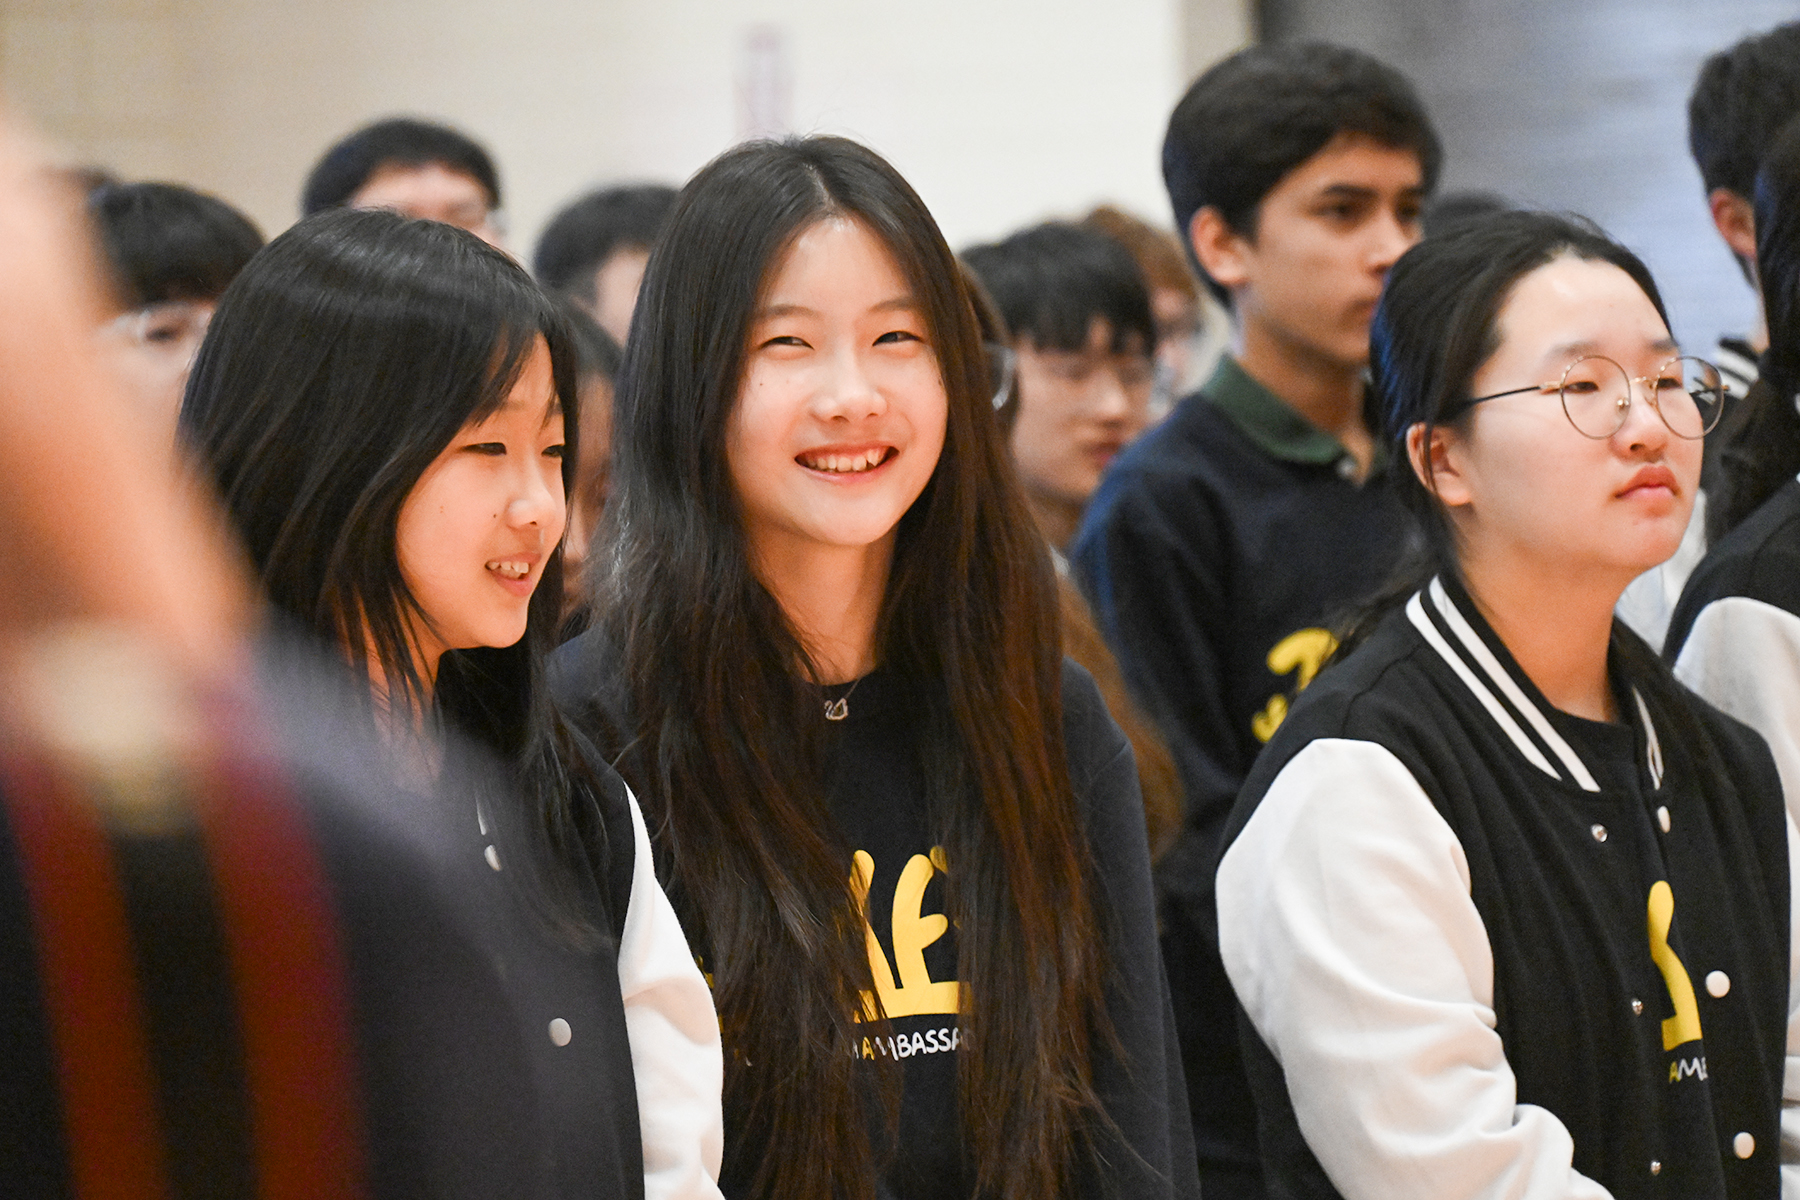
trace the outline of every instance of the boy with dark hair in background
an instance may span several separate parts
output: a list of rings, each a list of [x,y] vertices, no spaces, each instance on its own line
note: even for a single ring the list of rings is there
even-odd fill
[[[1147,426],[1155,377],[1156,327],[1147,286],[1136,261],[1120,242],[1096,230],[1054,221],[1026,229],[996,243],[969,248],[962,256],[992,297],[1010,334],[1018,381],[1018,409],[1008,440],[1039,529],[1059,552],[1065,550],[1104,471],[1118,453]]]
[[[1800,113],[1800,22],[1792,22],[1744,39],[1706,59],[1689,97],[1689,147],[1702,178],[1712,221],[1754,292],[1760,287],[1756,274],[1756,233],[1752,199],[1756,175],[1764,153],[1787,122]],[[1721,336],[1711,357],[1728,387],[1719,426],[1705,438],[1701,487],[1687,534],[1674,556],[1634,581],[1619,601],[1616,613],[1655,648],[1662,649],[1680,595],[1708,549],[1754,510],[1754,499],[1771,491],[1771,481],[1748,478],[1759,473],[1757,450],[1774,438],[1800,435],[1791,398],[1777,402],[1759,382],[1759,359],[1769,341],[1760,296],[1755,324],[1747,334]]]
[[[160,183],[120,183],[107,180],[90,191],[86,207],[110,278],[112,295],[122,311],[101,328],[100,342],[109,365],[125,388],[173,442],[175,422],[189,370],[220,296],[235,276],[264,243],[260,231],[246,216],[221,200],[179,185]]]
[[[561,210],[544,229],[533,257],[533,273],[544,287],[565,294],[590,315],[619,346],[624,346],[639,286],[652,248],[676,200],[677,189],[664,185],[644,184],[607,188],[588,193]]]
[[[1388,268],[1420,237],[1420,210],[1437,182],[1442,150],[1425,110],[1404,76],[1359,51],[1319,44],[1252,47],[1202,74],[1176,107],[1164,145],[1163,167],[1176,221],[1207,285],[1235,314],[1233,346],[1208,383],[1120,457],[1091,501],[1070,557],[1138,699],[1170,739],[1187,795],[1186,829],[1160,869],[1165,961],[1170,977],[1205,1191],[1213,1199],[1263,1196],[1254,1107],[1239,1055],[1235,999],[1219,958],[1213,880],[1223,823],[1255,756],[1335,646],[1330,621],[1386,581],[1414,535],[1409,521],[1379,482],[1383,466],[1365,382],[1369,326]]]
[[[1755,177],[1764,151],[1787,122],[1800,113],[1800,22],[1792,22],[1748,38],[1711,56],[1701,68],[1689,100],[1689,147],[1703,181],[1712,220],[1750,284],[1755,287],[1755,228],[1752,200]],[[1768,342],[1760,305],[1755,329],[1743,337],[1722,337],[1715,360],[1736,396],[1742,397],[1757,377],[1756,360]]]
[[[488,152],[469,137],[444,125],[407,118],[389,118],[364,127],[334,144],[312,169],[304,185],[301,205],[303,216],[336,207],[391,209],[411,217],[434,220],[467,229],[496,247],[504,244],[496,214],[503,204],[498,173]]]
[[[1764,153],[1787,124],[1800,115],[1800,22],[1790,22],[1746,39],[1710,57],[1701,68],[1689,100],[1689,147],[1702,177],[1713,222],[1754,290],[1757,286],[1755,221],[1752,200],[1756,176]],[[1721,336],[1714,358],[1730,388],[1720,428],[1707,439],[1703,485],[1705,489],[1704,527],[1708,542],[1716,541],[1748,514],[1748,507],[1733,500],[1738,476],[1751,441],[1778,433],[1769,420],[1788,430],[1800,427],[1788,412],[1756,413],[1766,398],[1762,389],[1750,394],[1759,377],[1758,360],[1769,341],[1760,297],[1754,329],[1742,336]],[[1678,594],[1683,578],[1669,581],[1669,590]]]

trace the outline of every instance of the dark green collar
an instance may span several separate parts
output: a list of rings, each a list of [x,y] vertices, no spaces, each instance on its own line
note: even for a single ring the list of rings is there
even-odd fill
[[[1336,438],[1308,422],[1304,417],[1249,375],[1230,355],[1223,356],[1203,391],[1206,398],[1263,451],[1280,460],[1313,465],[1351,464],[1340,469],[1354,475],[1354,460]],[[1386,456],[1378,443],[1374,465],[1378,473]]]

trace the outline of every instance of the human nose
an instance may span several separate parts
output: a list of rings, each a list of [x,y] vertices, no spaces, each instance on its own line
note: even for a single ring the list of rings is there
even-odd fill
[[[1383,208],[1377,216],[1372,234],[1371,257],[1372,267],[1384,274],[1409,249],[1419,240],[1420,230],[1417,220],[1404,218],[1391,208]]]
[[[538,527],[548,542],[553,543],[561,538],[566,520],[566,508],[560,460],[545,459],[542,466],[524,469],[515,483],[506,511],[509,522],[517,528]]]
[[[848,346],[827,359],[822,377],[813,397],[813,411],[823,420],[838,419],[852,421],[883,414],[886,407],[885,397],[856,348]]]
[[[1105,423],[1121,423],[1128,419],[1132,410],[1132,398],[1130,389],[1123,377],[1116,370],[1102,370],[1095,373],[1096,381],[1090,393],[1090,410],[1096,419]]]
[[[1666,418],[1661,412],[1656,377],[1628,378],[1628,403],[1617,436],[1624,438],[1630,449],[1634,450],[1659,448],[1666,443],[1670,433]]]

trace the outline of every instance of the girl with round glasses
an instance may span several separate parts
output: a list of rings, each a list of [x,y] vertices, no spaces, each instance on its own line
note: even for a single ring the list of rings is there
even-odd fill
[[[1198,1180],[1155,932],[1144,817],[1130,750],[1086,674],[1063,663],[1052,567],[1008,461],[975,312],[955,261],[924,204],[887,162],[852,141],[813,138],[742,146],[715,160],[686,185],[647,269],[616,398],[614,478],[597,554],[594,628],[559,653],[559,694],[579,703],[648,807],[673,897],[712,981],[725,1041],[726,1195],[786,1200],[1195,1196]]]
[[[1685,589],[1675,613],[1665,653],[1683,681],[1725,711],[1757,729],[1769,741],[1781,771],[1790,809],[1800,812],[1800,478],[1800,418],[1795,417],[1800,398],[1800,123],[1794,124],[1768,151],[1759,170],[1755,191],[1758,273],[1771,335],[1759,386],[1766,389],[1747,443],[1753,453],[1736,476],[1733,499],[1749,514],[1709,552]]]
[[[1241,1004],[1267,1172],[1289,1196],[1772,1197],[1782,1188],[1784,1077],[1800,1081],[1800,1061],[1789,1061],[1792,827],[1764,741],[1689,693],[1612,611],[1625,584],[1676,549],[1688,519],[1700,467],[1699,421],[1667,363],[1678,356],[1657,290],[1642,262],[1588,224],[1554,215],[1515,212],[1425,240],[1394,266],[1373,325],[1372,373],[1404,495],[1423,527],[1430,562],[1340,663],[1315,680],[1268,745],[1238,800],[1217,875],[1222,956]]]

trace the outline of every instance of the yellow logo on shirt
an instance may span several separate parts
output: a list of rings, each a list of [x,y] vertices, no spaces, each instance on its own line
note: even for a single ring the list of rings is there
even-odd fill
[[[1327,659],[1337,648],[1338,641],[1326,628],[1310,627],[1295,632],[1281,639],[1271,650],[1266,659],[1269,670],[1278,676],[1297,671],[1296,695],[1310,684]],[[1266,708],[1252,718],[1252,732],[1259,741],[1268,742],[1287,715],[1290,701],[1286,693],[1278,693],[1270,698]]]
[[[896,886],[890,919],[898,981],[868,917],[868,894],[874,877],[874,859],[861,849],[854,853],[851,885],[863,913],[868,954],[875,985],[874,995],[864,991],[862,1020],[875,1020],[883,1014],[890,1019],[925,1014],[956,1014],[960,1008],[960,984],[956,981],[932,981],[922,953],[945,933],[950,923],[944,914],[921,914],[925,890],[935,873],[948,871],[943,848],[934,846],[929,856],[916,854],[910,858]]]
[[[1675,1009],[1675,1015],[1662,1021],[1662,1041],[1665,1051],[1702,1037],[1702,1029],[1695,992],[1688,972],[1668,942],[1674,911],[1672,890],[1666,881],[1659,881],[1650,888],[1648,903],[1648,928],[1651,958],[1662,974]],[[1672,1066],[1671,1083],[1680,1077]]]

